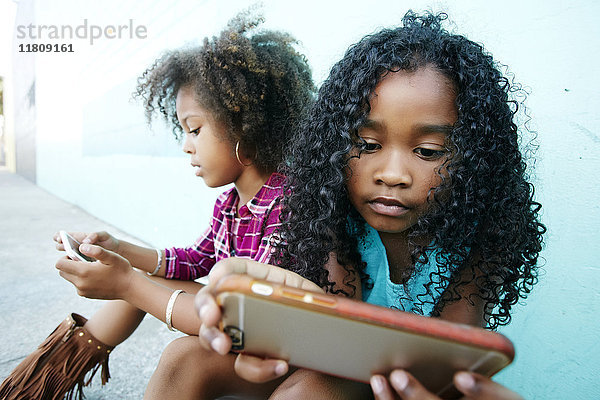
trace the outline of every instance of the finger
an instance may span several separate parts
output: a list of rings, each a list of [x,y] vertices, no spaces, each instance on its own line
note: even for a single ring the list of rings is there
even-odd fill
[[[225,276],[233,274],[247,274],[247,265],[246,261],[248,260],[235,257],[231,257],[226,259],[225,259],[218,262],[214,265],[209,274],[209,282],[217,282]]]
[[[243,354],[239,354],[236,359],[234,366],[236,373],[242,378],[250,382],[261,383],[269,381],[280,377],[286,374],[289,369],[287,362],[281,360],[265,359]]]
[[[107,250],[97,245],[93,245],[85,243],[80,245],[79,249],[82,253],[86,255],[94,258],[102,263],[106,265],[114,265],[120,262],[128,262],[123,257],[109,250]]]
[[[75,276],[79,276],[83,270],[87,267],[86,263],[81,262],[72,260],[66,256],[59,259],[55,264],[55,268],[62,272]]]
[[[419,399],[426,400],[439,400],[439,398],[425,389],[423,385],[410,374],[403,370],[394,370],[390,375],[389,380],[392,387],[400,397],[401,399],[408,400],[415,400]]]
[[[62,239],[59,232],[55,232],[52,238],[55,244],[55,248],[60,251],[65,251],[64,246],[62,242]]]
[[[109,238],[109,234],[108,233],[104,231],[99,231],[101,232],[95,232],[88,234],[83,238],[81,242],[84,243],[92,244],[96,243],[101,242],[108,239]]]
[[[495,382],[490,379],[478,374],[467,372],[457,372],[454,377],[454,384],[461,392],[465,394],[467,398],[483,400],[487,399],[510,400],[522,400],[521,396],[507,388]]]
[[[59,270],[59,275],[64,279],[71,283],[75,286],[77,286],[78,278],[78,276],[64,271],[65,270]]]
[[[213,326],[209,326],[202,324],[199,331],[199,336],[202,340],[201,341],[205,348],[206,348],[208,344],[208,348],[213,350],[222,355],[227,354],[231,349],[231,338],[227,335],[222,332],[217,328]]]
[[[79,242],[81,243],[83,239],[87,236],[87,233],[83,232],[73,232],[69,231],[67,233]]]
[[[391,389],[387,381],[383,376],[379,375],[373,375],[370,380],[370,384],[374,394],[376,400],[393,400],[395,397],[391,390]]]
[[[271,282],[280,283],[289,286],[317,292],[323,292],[319,286],[295,273],[276,266],[261,263],[251,260],[233,257],[221,261],[215,264],[209,275],[211,282],[218,282],[222,277],[232,274],[246,274],[258,279],[267,280]]]
[[[62,239],[59,232],[55,232],[53,236],[52,235],[52,240],[54,240],[54,247],[56,247],[56,250],[61,251],[65,251],[65,246],[62,241]]]
[[[282,283],[287,286],[293,287],[316,292],[324,292],[319,286],[295,273],[284,269],[279,267],[272,266],[268,271],[267,276],[263,279],[273,282],[278,282]]]
[[[74,285],[78,295],[82,297],[86,297],[85,293],[79,288],[81,283],[81,279],[80,279],[79,275],[71,274],[64,271],[59,271],[59,275],[64,279]]]
[[[198,291],[195,297],[195,306],[202,323],[208,326],[217,326],[222,316],[221,309],[217,304],[215,298],[212,293],[210,286],[206,286]]]

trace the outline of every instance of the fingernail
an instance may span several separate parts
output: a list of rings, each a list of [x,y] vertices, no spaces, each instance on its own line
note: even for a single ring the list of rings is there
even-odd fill
[[[80,246],[80,250],[85,253],[90,251],[91,250],[91,246],[87,244],[83,244]]]
[[[465,372],[460,372],[456,374],[455,379],[456,385],[461,387],[460,388],[468,390],[473,390],[475,387],[476,382],[473,376]]]
[[[91,243],[91,240],[89,238],[85,238],[82,242],[83,243]]]
[[[278,362],[275,368],[275,372],[277,376],[281,376],[287,373],[288,369],[287,363],[283,362]]]
[[[385,386],[384,378],[381,376],[376,375],[371,377],[370,381],[373,392],[377,394],[381,394],[384,390],[384,384]]]
[[[213,327],[208,327],[204,325],[201,328],[201,334],[204,339],[209,342],[211,342],[216,338],[218,337],[219,330]]]
[[[394,370],[390,376],[390,380],[395,388],[402,391],[406,389],[408,385],[409,381],[408,375],[407,375],[405,371],[401,370]]]
[[[210,307],[207,305],[202,305],[199,312],[200,319],[202,320],[206,319]]]
[[[217,353],[222,354],[224,353],[223,348],[225,345],[224,339],[220,337],[217,337],[211,341],[211,346]]]

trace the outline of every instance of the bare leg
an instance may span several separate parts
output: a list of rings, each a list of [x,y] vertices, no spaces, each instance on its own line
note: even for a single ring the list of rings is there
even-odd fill
[[[158,365],[148,384],[144,397],[145,400],[157,399],[162,400],[174,399],[178,400],[193,399],[214,399],[221,396],[234,395],[242,395],[244,399],[265,399],[284,378],[261,384],[250,383],[238,377],[234,370],[235,354],[231,353],[225,356],[205,350],[196,336],[187,336],[176,339],[165,348]]]
[[[111,346],[117,346],[131,335],[139,325],[145,316],[144,312],[124,301],[118,300],[108,301],[108,302],[89,319],[85,325],[89,332],[100,341]]]
[[[120,300],[109,301],[86,322],[85,327],[98,340],[110,346],[116,346],[128,338],[137,328],[143,319],[146,313],[124,301]],[[183,289],[189,293],[196,293],[202,286],[192,281],[184,281],[170,280],[158,277],[152,279],[161,284],[176,289]]]
[[[372,399],[373,395],[370,386],[366,384],[323,374],[313,371],[303,369],[299,369],[290,375],[272,394],[269,399],[273,400],[298,399],[313,399],[317,400],[321,399],[325,400]]]

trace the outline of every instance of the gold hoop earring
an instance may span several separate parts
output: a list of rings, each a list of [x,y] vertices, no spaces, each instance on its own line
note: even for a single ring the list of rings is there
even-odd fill
[[[235,154],[238,161],[241,165],[246,167],[252,165],[252,163],[248,164],[244,164],[241,160],[240,156],[239,155],[239,147],[240,143],[239,140],[236,144],[235,150]]]

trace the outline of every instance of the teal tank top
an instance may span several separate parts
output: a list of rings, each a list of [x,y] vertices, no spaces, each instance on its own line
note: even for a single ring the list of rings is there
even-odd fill
[[[377,231],[366,223],[366,236],[358,238],[359,244],[359,251],[363,260],[366,264],[365,272],[369,275],[370,280],[362,284],[362,299],[366,302],[390,308],[397,308],[401,310],[428,316],[432,313],[434,305],[437,303],[446,287],[440,283],[440,276],[434,275],[430,279],[430,273],[438,271],[435,260],[436,251],[431,251],[428,255],[429,262],[425,264],[419,264],[406,284],[396,284],[391,281],[386,251]],[[431,293],[427,293],[426,286],[433,278],[435,283],[429,287]],[[451,271],[446,271],[442,276],[448,277]],[[367,282],[373,283],[373,288],[368,288]]]

